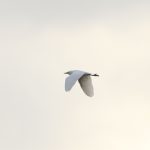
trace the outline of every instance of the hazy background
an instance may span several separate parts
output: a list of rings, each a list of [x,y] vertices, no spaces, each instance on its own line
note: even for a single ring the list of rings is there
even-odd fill
[[[5,150],[150,150],[150,43],[150,2],[145,0],[140,1],[130,0],[123,1],[115,0],[75,0],[77,1],[67,0],[28,0],[24,1],[16,0],[1,0],[0,3],[0,149]],[[66,76],[62,73],[72,69],[79,69],[100,74],[100,78],[93,78],[93,82],[95,90],[95,96],[91,99],[83,93],[78,84],[74,87],[70,93],[64,92],[64,81]]]

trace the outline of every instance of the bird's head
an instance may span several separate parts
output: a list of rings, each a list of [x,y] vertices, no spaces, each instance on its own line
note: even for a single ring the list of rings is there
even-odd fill
[[[72,71],[69,71],[64,73],[65,74],[71,75],[72,73]]]

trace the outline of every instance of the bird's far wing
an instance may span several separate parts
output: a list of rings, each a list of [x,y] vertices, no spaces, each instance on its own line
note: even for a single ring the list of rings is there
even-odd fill
[[[70,91],[72,87],[73,87],[77,80],[78,80],[86,73],[84,72],[76,71],[74,72],[69,76],[65,79],[65,91]]]
[[[79,80],[80,85],[85,94],[90,97],[94,96],[94,91],[91,78],[90,75],[86,75],[82,76]]]

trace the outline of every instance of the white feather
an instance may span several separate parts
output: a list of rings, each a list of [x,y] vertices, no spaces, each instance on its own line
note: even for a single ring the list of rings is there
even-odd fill
[[[65,91],[70,91],[78,79],[79,80],[85,73],[86,72],[78,71],[74,71],[71,75],[66,78],[65,83]]]
[[[72,70],[74,71],[69,71],[65,73],[71,75],[67,77],[65,81],[65,91],[70,91],[75,84],[77,80],[78,82],[79,80],[79,83],[83,91],[87,96],[92,97],[94,95],[94,91],[91,78],[90,76],[98,76],[97,74],[93,74],[86,72],[78,70]]]
[[[79,80],[80,85],[82,89],[86,95],[91,97],[94,96],[94,92],[92,82],[90,75],[86,75],[86,74],[82,76]]]

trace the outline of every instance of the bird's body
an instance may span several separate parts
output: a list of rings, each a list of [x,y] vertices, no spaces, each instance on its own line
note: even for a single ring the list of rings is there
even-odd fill
[[[71,70],[73,71],[69,71],[64,74],[66,74],[70,75],[66,78],[65,83],[65,91],[70,91],[76,82],[77,81],[79,81],[79,83],[82,89],[86,95],[91,97],[95,94],[94,93],[91,77],[89,76],[100,76],[96,74],[93,74],[87,72],[78,70],[77,70]]]

